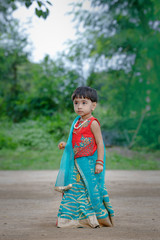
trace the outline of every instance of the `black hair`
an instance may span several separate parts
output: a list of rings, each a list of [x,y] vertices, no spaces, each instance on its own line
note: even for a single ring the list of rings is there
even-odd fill
[[[79,87],[73,92],[72,97],[72,101],[76,98],[80,98],[84,97],[82,98],[87,98],[91,100],[92,102],[96,102],[98,101],[98,97],[97,92],[96,90],[90,87],[85,86],[83,87]]]

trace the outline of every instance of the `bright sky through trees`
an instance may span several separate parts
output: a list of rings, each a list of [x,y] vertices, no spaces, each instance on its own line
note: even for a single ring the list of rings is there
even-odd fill
[[[25,7],[19,7],[17,11],[15,11],[13,16],[19,19],[22,27],[26,29],[26,33],[29,35],[29,39],[32,44],[28,47],[31,49],[32,47],[32,53],[31,60],[36,62],[42,60],[45,55],[48,54],[52,57],[56,56],[56,53],[61,51],[65,49],[66,47],[64,43],[69,39],[75,39],[75,34],[74,23],[72,23],[72,16],[67,15],[66,12],[70,11],[73,8],[68,4],[74,1],[72,0],[54,0],[53,5],[50,9],[49,17],[45,20],[37,17],[34,13],[34,6],[28,9]]]

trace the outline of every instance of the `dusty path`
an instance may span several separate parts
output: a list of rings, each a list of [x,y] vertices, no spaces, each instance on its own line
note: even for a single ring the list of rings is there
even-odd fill
[[[160,171],[107,171],[106,176],[106,183],[112,204],[116,213],[116,226],[113,228],[87,229],[89,228],[73,229],[58,229],[55,225],[57,212],[61,199],[61,195],[57,192],[53,192],[53,185],[58,171],[0,171],[0,240],[47,240],[60,239],[91,240],[95,239],[120,240],[160,240]]]

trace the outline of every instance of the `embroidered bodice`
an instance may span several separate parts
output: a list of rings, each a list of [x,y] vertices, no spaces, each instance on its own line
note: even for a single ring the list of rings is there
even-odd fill
[[[98,120],[96,118],[92,117],[91,117],[83,124],[82,125],[82,121],[79,119],[75,126],[76,128],[74,128],[73,133],[72,139],[72,143],[74,154],[74,158],[77,158],[85,156],[89,156],[93,155],[97,148],[97,147],[94,136],[91,130],[91,123],[95,120],[100,124]],[[81,127],[78,128],[78,125],[79,126]],[[78,129],[76,129],[77,127]]]

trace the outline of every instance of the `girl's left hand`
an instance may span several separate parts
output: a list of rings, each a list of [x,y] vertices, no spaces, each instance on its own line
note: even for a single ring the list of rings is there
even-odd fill
[[[98,174],[102,172],[103,170],[103,166],[102,165],[97,163],[95,169],[95,174]]]

